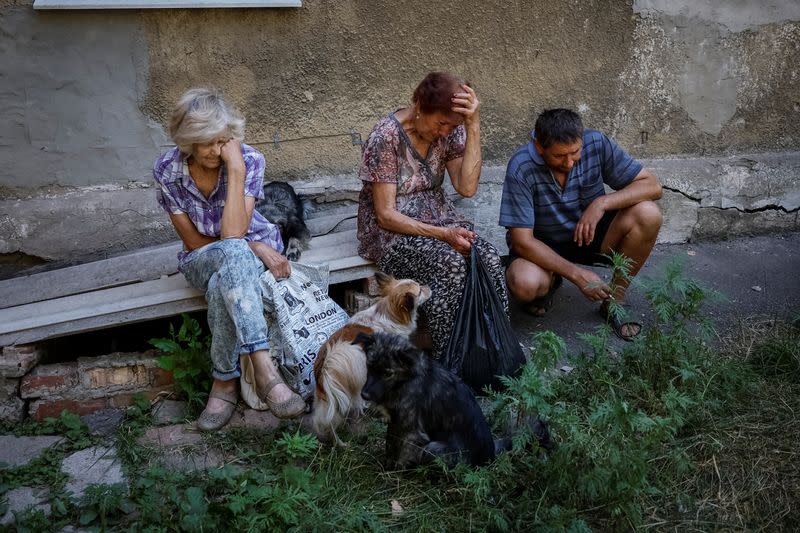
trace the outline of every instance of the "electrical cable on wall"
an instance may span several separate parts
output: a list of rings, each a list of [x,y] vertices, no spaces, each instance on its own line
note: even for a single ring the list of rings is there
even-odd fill
[[[299,141],[320,139],[324,139],[340,137],[349,137],[352,146],[361,146],[364,142],[361,137],[361,133],[352,128],[347,133],[329,134],[325,135],[307,136],[289,139],[281,139],[277,130],[274,134],[272,140],[264,140],[246,141],[246,143],[252,146],[259,146],[272,145],[274,149],[279,150],[281,144]],[[174,144],[167,144],[160,147],[169,147],[174,146]]]

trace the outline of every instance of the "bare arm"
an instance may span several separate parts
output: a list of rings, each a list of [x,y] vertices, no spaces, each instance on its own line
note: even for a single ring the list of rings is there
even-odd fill
[[[612,193],[603,195],[594,200],[582,215],[576,226],[573,239],[580,246],[590,244],[594,238],[596,226],[606,211],[623,209],[646,200],[658,200],[662,195],[662,187],[656,176],[646,169],[642,169],[632,182],[623,188]]]
[[[186,213],[169,214],[171,221],[184,245],[184,248],[189,252],[216,241],[220,238],[207,236],[199,232],[194,224]]]
[[[590,270],[586,269],[563,258],[543,242],[534,237],[530,228],[510,228],[511,248],[514,254],[531,262],[545,270],[559,274],[577,286],[588,299],[598,301],[610,298],[610,289],[600,277]]]
[[[171,221],[184,245],[186,251],[191,251],[226,237],[212,237],[200,233],[187,214],[183,213],[169,215]],[[255,203],[255,198],[251,197],[244,197],[242,192],[244,210],[251,218]],[[228,204],[226,199],[226,205],[223,212],[223,217],[228,208]],[[244,233],[241,237],[247,232],[247,227]],[[239,237],[228,237],[231,238],[241,238]]]
[[[273,275],[277,279],[289,277],[291,273],[291,266],[287,258],[271,247],[262,242],[248,242],[251,249],[255,254],[264,264]]]
[[[479,111],[480,103],[473,89],[466,85],[462,85],[463,92],[454,94],[453,100],[453,111],[464,116],[464,125],[466,132],[466,143],[463,157],[449,161],[446,166],[455,190],[464,197],[472,197],[477,191],[482,165],[482,160],[480,142],[480,120]]]
[[[256,199],[244,196],[244,189],[246,170],[241,151],[241,143],[233,139],[223,145],[221,152],[221,156],[226,165],[228,179],[225,204],[222,217],[220,235],[220,239],[235,238],[242,238],[246,235],[249,228]]]
[[[477,235],[462,227],[440,227],[424,223],[398,212],[396,208],[396,183],[372,183],[373,202],[379,226],[388,231],[410,235],[417,235],[435,238],[446,242],[461,253],[469,253],[471,242]]]

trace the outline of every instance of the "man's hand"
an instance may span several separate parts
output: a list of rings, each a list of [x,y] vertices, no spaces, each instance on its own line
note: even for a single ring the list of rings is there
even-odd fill
[[[579,247],[584,245],[588,246],[594,239],[597,225],[605,213],[605,209],[602,201],[604,197],[599,197],[592,202],[582,215],[576,226],[573,239]]]
[[[468,127],[479,122],[479,113],[480,103],[474,90],[470,87],[466,85],[461,85],[462,92],[454,93],[451,99],[452,104],[451,108],[453,112],[460,114],[464,117],[464,125]]]
[[[445,231],[442,239],[446,242],[458,252],[465,256],[469,254],[471,249],[472,243],[477,236],[477,234],[462,227],[449,227],[444,229]]]
[[[586,298],[593,301],[602,301],[608,299],[611,295],[611,289],[598,275],[591,271],[583,268],[578,268],[577,274],[570,279],[581,291]]]
[[[228,175],[232,174],[231,170],[240,170],[243,176],[245,171],[245,165],[242,154],[241,147],[241,142],[231,138],[221,146],[220,156],[225,163],[228,169]]]

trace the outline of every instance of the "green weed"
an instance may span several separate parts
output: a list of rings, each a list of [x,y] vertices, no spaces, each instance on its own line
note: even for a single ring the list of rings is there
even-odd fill
[[[61,412],[59,418],[47,417],[38,428],[37,433],[50,435],[57,434],[64,436],[68,440],[70,449],[77,450],[85,448],[94,443],[96,439],[91,438],[87,424],[81,420],[79,416],[66,410]]]
[[[182,398],[186,399],[190,410],[198,410],[205,405],[212,381],[210,360],[209,356],[211,339],[210,335],[203,335],[202,329],[198,321],[194,319],[187,314],[183,314],[181,325],[176,334],[173,324],[170,324],[169,331],[170,338],[153,338],[148,342],[164,354],[158,358],[158,363],[161,368],[172,372],[176,390]]]
[[[319,443],[316,437],[311,434],[300,434],[299,429],[293,434],[285,433],[276,441],[276,445],[281,449],[292,459],[297,459],[308,458],[318,449]]]
[[[683,276],[679,265],[670,265],[662,278],[641,282],[656,317],[634,343],[611,346],[608,327],[581,336],[586,347],[582,353],[569,353],[563,340],[548,331],[535,336],[530,360],[517,378],[505,379],[506,389],[491,394],[491,420],[498,434],[513,433],[514,449],[481,469],[461,466],[450,469],[439,463],[405,472],[386,471],[382,465],[385,424],[369,420],[364,434],[352,436],[348,448],[321,447],[316,438],[295,427],[277,434],[241,428],[204,437],[203,445],[224,455],[225,467],[182,473],[165,468],[133,438],[148,422],[146,406],[127,420],[116,437],[125,440],[123,457],[130,482],[128,491],[98,486],[78,505],[65,504],[56,521],[100,529],[145,531],[270,530],[315,531],[605,531],[645,529],[670,530],[791,530],[800,519],[800,470],[793,431],[800,408],[800,388],[796,372],[797,328],[774,322],[744,329],[732,339],[715,346],[709,324],[702,315],[703,303],[716,295]],[[526,422],[536,415],[549,421],[557,448],[547,453],[540,449]],[[176,344],[200,335],[188,325],[186,332],[172,335]],[[553,368],[566,359],[574,369],[564,376]],[[31,513],[29,523],[38,525],[39,516]]]

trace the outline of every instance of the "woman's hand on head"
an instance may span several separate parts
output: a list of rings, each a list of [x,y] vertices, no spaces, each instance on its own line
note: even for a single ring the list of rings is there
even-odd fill
[[[464,255],[468,255],[470,252],[472,244],[477,236],[477,234],[465,228],[456,226],[457,227],[449,227],[445,229],[444,238],[442,239],[458,252]]]
[[[239,169],[243,171],[245,170],[245,163],[242,155],[241,142],[232,138],[222,145],[220,156],[225,163],[229,170],[234,169]]]
[[[480,103],[474,90],[470,87],[466,85],[461,85],[462,91],[454,94],[451,99],[452,104],[451,108],[453,112],[460,114],[464,117],[464,123],[466,127],[479,123],[479,113]]]

